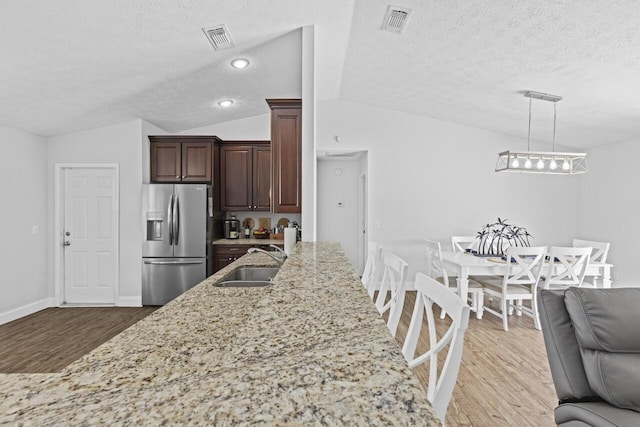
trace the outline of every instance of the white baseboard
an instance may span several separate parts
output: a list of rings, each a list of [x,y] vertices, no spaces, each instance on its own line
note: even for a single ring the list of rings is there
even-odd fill
[[[132,297],[118,297],[116,302],[116,306],[121,307],[141,307],[142,305],[141,296],[136,296]]]
[[[23,317],[34,313],[49,307],[53,307],[57,306],[55,302],[55,298],[50,297],[31,303],[25,305],[8,311],[0,314],[0,325],[16,320]]]

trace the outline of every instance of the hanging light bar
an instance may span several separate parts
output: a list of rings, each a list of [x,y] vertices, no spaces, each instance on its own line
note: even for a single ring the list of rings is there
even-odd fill
[[[584,173],[588,171],[588,165],[586,159],[586,153],[577,153],[555,152],[556,118],[556,103],[562,99],[562,97],[544,93],[529,91],[523,95],[529,98],[529,118],[527,148],[526,152],[505,151],[500,153],[498,159],[495,169],[496,172],[503,171],[546,174],[571,175]],[[554,120],[552,150],[551,152],[540,152],[530,151],[531,117],[531,105],[532,99],[554,102]]]

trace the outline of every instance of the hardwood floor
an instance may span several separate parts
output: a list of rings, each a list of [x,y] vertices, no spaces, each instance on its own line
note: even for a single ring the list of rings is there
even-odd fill
[[[555,426],[553,410],[558,404],[551,376],[541,331],[534,329],[532,318],[509,316],[509,332],[502,331],[501,319],[487,313],[479,321],[472,312],[465,338],[463,356],[456,386],[447,413],[447,426],[537,426]],[[404,341],[415,301],[415,292],[408,292],[396,338],[400,347]],[[413,369],[426,391],[428,378],[428,363]],[[428,342],[421,336],[423,348],[428,348]],[[438,320],[444,330],[448,320]]]
[[[0,326],[0,373],[48,373],[57,372],[157,309],[157,307],[92,307],[88,308],[72,307],[68,308],[49,308]]]
[[[452,426],[554,426],[553,411],[557,403],[541,332],[534,329],[532,320],[527,317],[509,317],[509,332],[503,332],[500,319],[487,313],[482,320],[477,320],[472,312],[465,338],[463,357],[456,387],[447,414],[447,425]],[[0,373],[28,372],[56,372],[155,310],[155,307],[136,308],[51,308],[0,326]],[[396,339],[401,347],[409,324],[415,299],[415,292],[408,292]],[[413,369],[427,391],[428,363]],[[424,339],[421,346],[428,345]],[[440,325],[446,326],[446,319]]]

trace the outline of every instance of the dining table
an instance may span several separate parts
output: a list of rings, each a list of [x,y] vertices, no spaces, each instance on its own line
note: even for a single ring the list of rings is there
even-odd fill
[[[479,256],[468,252],[452,251],[442,251],[442,256],[443,266],[449,275],[457,276],[457,293],[465,298],[468,292],[469,282],[469,276],[485,276],[504,275],[506,263],[499,255],[489,256]],[[612,264],[599,262],[592,262],[588,264],[585,275],[585,279],[591,277],[594,287],[611,288],[611,272]],[[482,312],[476,312],[476,316],[479,320],[482,316]],[[547,271],[548,267],[546,264],[542,271]],[[545,260],[545,264],[549,262]]]

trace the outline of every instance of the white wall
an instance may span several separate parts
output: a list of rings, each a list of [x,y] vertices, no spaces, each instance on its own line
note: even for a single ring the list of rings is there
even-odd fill
[[[590,240],[611,242],[611,247],[607,261],[614,265],[614,286],[640,286],[640,279],[636,270],[640,259],[640,222],[638,212],[640,212],[640,194],[637,189],[637,185],[640,181],[640,173],[636,160],[640,155],[640,140],[631,140],[593,148],[588,151],[589,172],[580,176],[580,201],[577,215],[579,227],[576,237]]]
[[[0,127],[0,181],[4,183],[0,203],[0,235],[3,241],[0,250],[0,324],[13,320],[44,308],[50,304],[48,288],[47,263],[47,187],[45,138],[5,127]],[[35,225],[38,229],[38,234],[32,234],[32,229]]]
[[[120,174],[120,228],[118,305],[141,305],[141,242],[142,236],[141,223],[141,200],[143,176],[142,163],[141,135],[144,134],[141,120],[134,120],[125,123],[51,137],[47,140],[47,168],[48,194],[49,230],[54,230],[54,169],[56,163],[118,163]],[[55,274],[54,261],[54,249],[59,240],[49,231],[49,272],[52,282]],[[50,294],[53,295],[53,284]]]
[[[498,152],[526,146],[526,141],[515,137],[456,124],[356,103],[334,100],[318,104],[317,126],[318,130],[317,150],[368,150],[369,190],[369,237],[405,258],[410,264],[410,279],[423,267],[423,251],[420,243],[423,238],[439,239],[447,249],[450,235],[475,234],[483,224],[494,221],[499,217],[527,228],[534,237],[533,245],[570,244],[578,229],[576,216],[578,201],[579,177],[500,173],[494,172]],[[337,134],[342,138],[340,144],[334,140]]]
[[[197,128],[178,133],[182,135],[212,135],[217,136],[223,140],[271,140],[270,125],[270,121],[271,117],[269,108],[265,100],[265,108],[267,112],[265,114],[226,122],[214,125]]]

